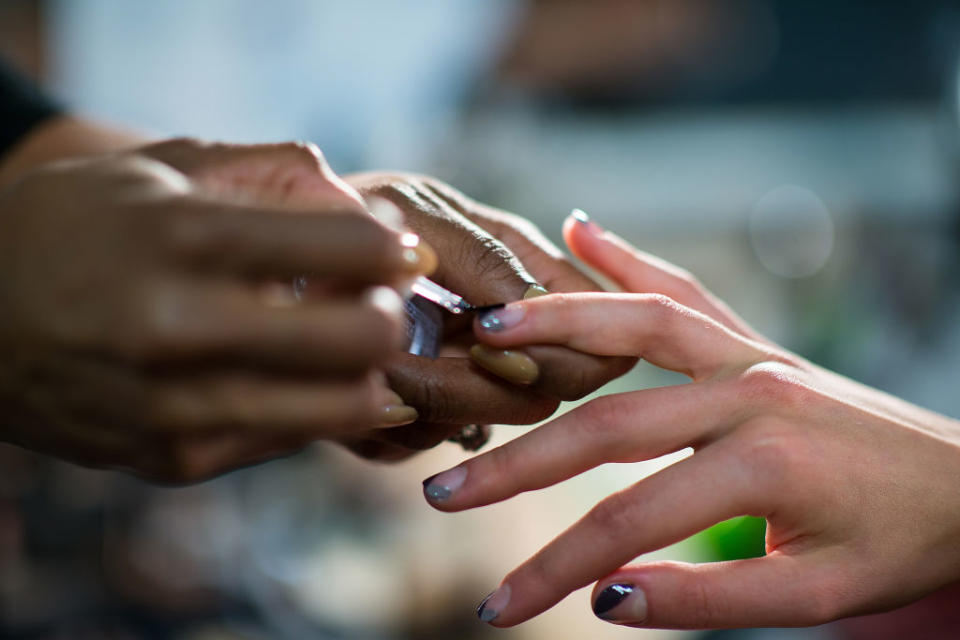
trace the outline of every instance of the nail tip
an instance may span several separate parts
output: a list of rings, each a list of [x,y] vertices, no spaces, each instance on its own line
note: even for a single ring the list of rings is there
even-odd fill
[[[530,285],[526,291],[523,296],[523,300],[526,300],[550,294],[548,289],[538,284],[535,283]]]
[[[583,209],[575,208],[571,211],[571,215],[575,221],[584,224],[588,223],[590,220],[589,216]]]
[[[439,474],[439,473],[431,476],[427,478],[422,481],[423,488],[426,489]]]
[[[514,384],[525,385],[532,385],[538,380],[540,373],[539,367],[534,360],[522,352],[493,348],[479,343],[472,346],[469,350],[470,357],[476,365],[496,376]]]
[[[493,596],[495,592],[485,597],[478,606],[476,612],[479,619],[484,623],[488,623],[494,620],[499,614],[498,612],[486,606],[488,602]]]

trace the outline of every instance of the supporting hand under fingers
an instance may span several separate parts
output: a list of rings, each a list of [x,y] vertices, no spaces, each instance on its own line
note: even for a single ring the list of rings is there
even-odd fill
[[[382,447],[363,446],[364,453],[384,451],[389,458],[442,442],[468,424],[528,424],[544,419],[556,409],[561,399],[579,398],[631,368],[636,360],[628,357],[602,357],[556,346],[534,346],[523,349],[496,349],[476,341],[469,322],[450,321],[440,359],[434,360],[402,354],[386,369],[392,388],[419,412],[422,420],[412,425],[371,435],[384,442]],[[532,298],[550,291],[596,290],[601,287],[580,272],[526,219],[481,204],[436,179],[409,174],[371,173],[345,177],[365,197],[380,197],[392,202],[402,209],[406,223],[436,250],[439,260],[433,279],[479,306]]]

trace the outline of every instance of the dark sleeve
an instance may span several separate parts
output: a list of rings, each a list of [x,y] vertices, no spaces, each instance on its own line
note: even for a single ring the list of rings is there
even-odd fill
[[[14,71],[4,60],[0,59],[0,157],[6,154],[16,142],[34,127],[50,117],[60,114],[64,109],[24,77]]]

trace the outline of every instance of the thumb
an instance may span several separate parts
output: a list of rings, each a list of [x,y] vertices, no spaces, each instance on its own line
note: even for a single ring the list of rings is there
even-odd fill
[[[834,589],[822,570],[816,571],[807,557],[790,556],[775,552],[765,557],[703,564],[662,562],[623,568],[597,583],[591,596],[594,612],[599,618],[620,625],[649,628],[698,629],[811,626],[839,617],[840,589]]]

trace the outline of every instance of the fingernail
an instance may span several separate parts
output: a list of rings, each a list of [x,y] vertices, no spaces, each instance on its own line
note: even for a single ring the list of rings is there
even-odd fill
[[[418,411],[413,407],[406,405],[401,397],[395,392],[385,387],[382,391],[382,396],[380,400],[380,407],[379,424],[384,427],[402,426],[416,421],[418,417]]]
[[[477,609],[477,616],[482,622],[489,623],[495,620],[503,611],[509,603],[511,592],[510,585],[503,585],[487,596],[480,604]]]
[[[512,305],[507,306],[484,311],[478,314],[479,325],[487,332],[499,332],[515,326],[521,322],[525,315],[525,310],[522,306]]]
[[[536,284],[531,284],[528,288],[524,294],[522,299],[525,300],[538,297],[549,294],[548,290],[540,285]]]
[[[498,376],[516,384],[529,385],[536,381],[539,376],[539,369],[537,364],[527,355],[521,352],[493,348],[486,345],[477,344],[470,347],[470,356],[477,365]]]
[[[463,484],[467,475],[467,469],[461,465],[452,469],[430,477],[423,481],[424,490],[424,494],[427,499],[433,502],[442,502],[448,500]]]
[[[407,232],[401,235],[400,240],[402,248],[401,256],[405,264],[412,270],[425,274],[431,274],[436,268],[438,263],[438,259],[432,248],[421,240],[417,234]]]
[[[619,621],[642,622],[647,616],[647,604],[644,592],[633,585],[627,584],[613,584],[604,589],[593,603],[593,610],[596,616],[607,621]]]
[[[380,419],[380,424],[385,427],[391,427],[400,426],[413,423],[418,419],[418,413],[415,408],[401,403],[401,404],[388,405],[381,408]]]
[[[582,225],[589,233],[598,236],[602,235],[604,231],[601,227],[591,220],[587,213],[580,209],[576,208],[571,211],[571,217],[573,217],[575,221]]]

